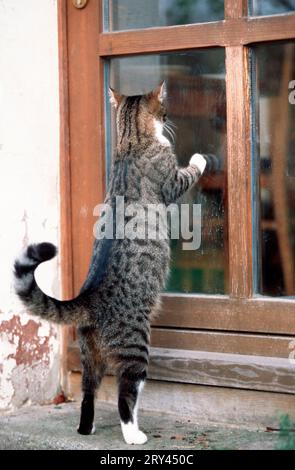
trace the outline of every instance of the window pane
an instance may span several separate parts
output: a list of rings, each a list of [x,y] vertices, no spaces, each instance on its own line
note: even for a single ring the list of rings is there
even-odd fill
[[[270,44],[254,47],[256,55],[258,108],[257,136],[260,173],[260,289],[261,293],[274,296],[295,295],[295,276],[294,272],[295,254],[295,95],[294,89],[295,85],[295,42]]]
[[[295,12],[295,0],[252,0],[251,10],[251,14],[255,16],[264,15],[269,15],[280,14],[290,12]]]
[[[135,95],[150,91],[165,78],[168,89],[168,116],[177,127],[175,147],[180,166],[186,166],[192,155],[197,152],[211,154],[217,158],[212,157],[212,170],[209,176],[203,176],[198,184],[188,193],[181,202],[201,204],[202,210],[202,239],[200,249],[192,251],[184,251],[182,245],[183,240],[172,240],[172,265],[168,291],[211,293],[227,293],[227,223],[225,211],[226,137],[226,115],[224,49],[211,49],[204,51],[193,51],[187,52],[111,59],[109,70],[111,86],[125,95]],[[115,133],[111,130],[112,141]]]
[[[145,0],[104,0],[104,16],[105,30],[113,31],[144,28],[186,24],[220,20],[224,18],[224,0],[149,0],[148,2]]]

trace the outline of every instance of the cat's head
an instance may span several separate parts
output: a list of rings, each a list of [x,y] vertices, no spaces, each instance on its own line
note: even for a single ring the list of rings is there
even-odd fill
[[[116,110],[117,115],[116,119],[117,125],[118,145],[124,147],[130,142],[134,144],[149,140],[155,140],[160,142],[164,145],[171,145],[163,134],[164,127],[167,117],[165,102],[166,94],[166,87],[165,82],[163,82],[149,93],[143,95],[129,96],[122,95],[111,88],[109,90],[110,101]]]

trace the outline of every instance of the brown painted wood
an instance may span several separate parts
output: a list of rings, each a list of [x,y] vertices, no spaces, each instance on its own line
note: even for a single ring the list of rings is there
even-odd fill
[[[70,150],[69,119],[69,101],[68,78],[68,48],[67,25],[67,4],[66,0],[61,0],[57,3],[58,15],[58,30],[59,52],[59,91],[60,113],[60,191],[61,195],[60,202],[60,231],[61,235],[60,240],[61,274],[61,295],[63,299],[69,299],[73,297],[73,269],[72,246],[72,234],[71,229],[72,225],[71,210],[71,173]],[[64,325],[61,330],[60,340],[61,344],[61,363],[60,367],[61,375],[61,386],[63,391],[67,394],[69,389],[68,380],[68,359],[67,355],[69,342],[73,339],[73,328]]]
[[[72,1],[68,0],[68,43],[69,79],[70,111],[69,115],[71,147],[71,172],[72,230],[74,269],[74,290],[75,294],[79,291],[88,270],[93,242],[93,227],[95,220],[93,213],[94,207],[103,200],[105,191],[104,164],[104,128],[103,123],[104,119],[102,93],[102,65],[97,56],[95,39],[98,35],[101,22],[99,3],[91,0],[84,9],[78,9],[73,6]]]
[[[261,390],[285,393],[295,393],[295,381],[294,368],[287,359],[260,356],[218,353],[214,352],[210,352],[160,348],[153,347],[151,350],[148,374],[148,379],[165,380],[175,382],[238,388],[239,389],[247,388],[245,389]],[[77,372],[81,371],[81,365],[79,351],[77,343],[74,343],[69,350],[69,357],[68,368],[73,372]]]
[[[290,365],[287,359],[219,353],[198,351],[186,351],[173,349],[153,348],[151,352],[151,359],[149,368],[148,377],[152,379],[217,386],[288,393],[295,394],[295,383],[294,366]]]
[[[73,270],[72,247],[72,232],[71,234],[72,222],[71,191],[71,171],[70,148],[69,111],[68,67],[68,46],[67,23],[67,4],[66,0],[62,0],[58,2],[58,30],[59,52],[59,82],[60,120],[60,185],[61,199],[60,203],[61,219],[61,243],[60,252],[62,269],[61,273],[62,287],[62,294],[63,298],[72,298],[73,294]]]
[[[226,47],[226,85],[227,107],[227,173],[229,191],[228,196],[229,270],[230,287],[229,292],[232,297],[246,298],[251,296],[253,291],[252,264],[252,221],[251,198],[251,158],[250,141],[251,137],[250,128],[250,84],[249,71],[248,48],[240,47]]]
[[[191,49],[191,48],[216,46],[220,45],[223,41],[225,25],[223,21],[204,24],[181,26],[171,26],[163,28],[151,28],[139,30],[132,30],[120,32],[106,33],[101,34],[99,38],[98,51],[98,55],[105,56],[124,55],[148,53],[155,53],[163,51],[172,51],[182,49]]]
[[[224,296],[194,296],[166,294],[162,296],[162,307],[160,315],[154,320],[153,324],[159,326],[165,326],[181,328],[189,328],[231,331],[273,333],[295,335],[295,305],[294,300],[284,300],[264,297],[260,297],[249,299],[230,299]]]
[[[72,372],[78,372],[82,370],[82,366],[81,362],[79,344],[78,346],[78,341],[74,341],[70,343],[69,342],[67,358],[68,370]]]
[[[156,347],[172,349],[201,351],[248,355],[274,357],[287,359],[290,352],[289,345],[292,340],[294,340],[294,336],[278,336],[236,333],[208,331],[195,331],[179,329],[157,328],[157,327],[152,328],[151,341],[152,346]]]
[[[225,19],[236,18],[246,17],[248,14],[248,0],[224,0]]]
[[[152,28],[100,34],[97,38],[97,55],[104,56],[129,55],[133,54],[152,53],[219,46],[223,47],[230,46],[248,45],[252,43],[280,40],[285,40],[294,38],[295,25],[295,14],[262,17],[236,18],[226,19],[222,21],[179,26],[171,26],[163,28]]]

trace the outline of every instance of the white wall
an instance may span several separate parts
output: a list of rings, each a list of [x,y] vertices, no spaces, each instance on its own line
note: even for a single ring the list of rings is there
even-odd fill
[[[56,392],[59,381],[59,353],[58,328],[34,317],[29,317],[14,295],[11,283],[12,260],[28,242],[41,241],[51,241],[58,245],[59,231],[59,127],[58,72],[57,0],[0,0],[0,212],[1,218],[0,229],[0,410],[12,408],[31,402],[41,402],[52,399]],[[58,296],[59,290],[59,274],[57,261],[53,260],[42,269],[39,283],[46,292]]]

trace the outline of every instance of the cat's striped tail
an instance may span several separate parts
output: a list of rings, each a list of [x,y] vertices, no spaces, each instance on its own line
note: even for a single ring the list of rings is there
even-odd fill
[[[35,281],[34,272],[38,265],[43,262],[51,259],[56,255],[57,251],[56,247],[50,243],[30,244],[15,262],[14,267],[14,272],[15,290],[18,296],[30,314],[39,316],[44,319],[58,323],[69,324],[87,324],[91,323],[90,313],[86,306],[82,295],[72,300],[66,301],[59,301],[43,293]]]

